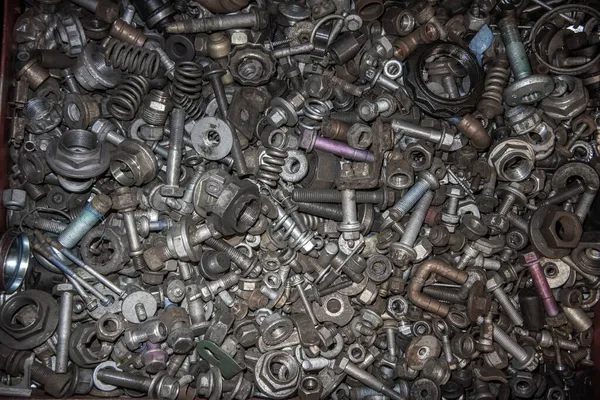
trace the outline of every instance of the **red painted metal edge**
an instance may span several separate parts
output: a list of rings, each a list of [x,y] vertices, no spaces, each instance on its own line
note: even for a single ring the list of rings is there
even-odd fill
[[[4,0],[3,5],[3,10],[2,42],[0,64],[0,191],[7,187],[8,183],[8,175],[10,158],[8,144],[10,137],[12,122],[12,116],[14,111],[9,104],[9,94],[14,75],[14,59],[16,52],[16,46],[12,39],[12,34],[15,21],[20,12],[19,0]],[[4,207],[0,207],[0,233],[6,231],[5,216],[5,211]]]

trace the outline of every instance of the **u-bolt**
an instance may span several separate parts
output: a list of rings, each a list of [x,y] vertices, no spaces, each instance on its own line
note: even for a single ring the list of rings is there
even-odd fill
[[[434,259],[426,261],[419,266],[414,273],[407,290],[408,297],[414,305],[443,318],[446,317],[450,310],[450,306],[432,298],[422,293],[421,291],[426,281],[431,274],[435,273],[448,279],[458,284],[464,284],[468,278],[468,273],[456,269],[450,266],[443,261]]]

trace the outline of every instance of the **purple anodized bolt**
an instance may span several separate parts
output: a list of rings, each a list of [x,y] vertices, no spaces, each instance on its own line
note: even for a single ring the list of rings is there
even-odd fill
[[[308,130],[304,130],[301,135],[300,143],[299,146],[309,152],[315,149],[331,153],[346,159],[361,162],[374,162],[375,160],[374,154],[370,151],[357,149],[350,146],[344,143],[316,135],[316,132]]]
[[[559,307],[552,293],[552,291],[544,274],[541,266],[539,262],[539,255],[534,251],[530,251],[522,255],[522,261],[524,266],[527,266],[533,282],[539,294],[545,309],[548,316],[552,317],[558,315],[560,311]]]

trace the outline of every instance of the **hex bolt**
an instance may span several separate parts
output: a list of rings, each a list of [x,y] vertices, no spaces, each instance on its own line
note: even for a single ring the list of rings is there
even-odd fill
[[[425,194],[429,191],[437,189],[439,187],[439,183],[436,177],[430,171],[423,171],[419,173],[419,179],[415,183],[397,203],[388,211],[389,217],[392,221],[398,221],[402,219]]]
[[[115,190],[114,196],[119,196],[126,197],[128,201],[125,201],[124,204],[117,204],[122,209],[116,209],[121,213],[125,227],[127,238],[129,245],[129,254],[135,269],[139,271],[146,268],[146,263],[143,257],[143,250],[137,230],[134,212],[138,204],[137,198],[130,187],[120,187]]]
[[[498,24],[503,42],[505,46],[506,52],[514,78],[514,82],[505,89],[503,94],[504,100],[508,105],[515,106],[521,104],[529,104],[537,102],[546,97],[554,90],[554,80],[549,75],[532,75],[532,71],[526,51],[523,44],[516,19],[511,16],[503,18]]]
[[[314,44],[310,43],[305,43],[305,44],[275,49],[270,53],[277,59],[295,55],[300,54],[308,53],[314,50]]]
[[[153,50],[156,51],[159,55],[159,59],[161,64],[165,69],[166,70],[165,74],[168,78],[172,80],[174,76],[175,68],[176,63],[173,61],[171,59],[163,49],[159,47],[157,47]]]
[[[537,290],[547,315],[551,317],[558,315],[560,310],[549,285],[539,261],[540,258],[534,250],[523,254],[523,265],[527,267],[533,282]]]
[[[185,120],[185,111],[175,106],[171,112],[171,120],[170,143],[167,164],[166,183],[160,190],[161,195],[168,197],[182,197],[184,193],[184,189],[179,187],[179,182],[181,170],[181,163],[183,148],[183,139]]]
[[[431,142],[437,144],[439,149],[446,150],[450,150],[454,143],[454,136],[445,129],[441,131],[433,128],[426,127],[416,124],[398,119],[394,119],[391,123],[392,129],[396,135],[396,139],[400,139],[402,136],[406,136]]]
[[[112,202],[109,196],[101,193],[93,198],[90,202],[86,204],[84,208],[75,220],[72,221],[60,234],[57,239],[59,243],[67,249],[71,249],[76,246],[79,242],[98,222],[102,221],[104,215],[109,211],[112,206]]]
[[[112,385],[122,388],[134,390],[139,392],[146,393],[150,396],[167,400],[175,400],[179,393],[179,383],[176,379],[164,374],[158,374],[153,377],[145,377],[141,375],[121,371],[108,367],[95,371],[96,377],[105,384]]]
[[[353,247],[354,240],[360,239],[360,233],[359,231],[361,226],[358,220],[355,196],[355,190],[351,189],[344,189],[342,192],[342,207],[343,221],[338,226],[338,230],[342,233],[342,237],[349,242],[351,248]]]
[[[305,311],[311,320],[314,326],[318,326],[319,324],[316,318],[312,307],[302,286],[306,280],[300,275],[295,275],[288,280],[290,287],[295,287],[299,295],[304,306]]]
[[[228,121],[228,113],[229,107],[223,83],[221,78],[225,73],[218,64],[213,63],[206,67],[204,73],[204,77],[209,80],[214,93],[220,116],[224,121]],[[233,136],[231,155],[234,161],[236,171],[240,177],[249,176],[250,172],[246,164],[236,129],[231,125]]]
[[[366,71],[366,77],[370,82],[372,86],[379,86],[391,92],[395,92],[397,90],[402,86],[395,81],[382,74],[381,70],[378,71],[372,68]]]
[[[372,152],[365,150],[357,149],[345,143],[323,137],[317,135],[315,131],[309,130],[303,130],[301,134],[300,147],[308,152],[312,152],[314,150],[321,150],[338,156],[348,160],[371,163],[375,161],[375,156]]]
[[[486,289],[492,293],[498,302],[503,308],[506,313],[512,322],[517,326],[521,326],[524,322],[521,313],[517,309],[504,291],[502,287],[502,279],[499,274],[495,273],[492,278],[488,279],[486,283]]]
[[[356,365],[350,362],[348,358],[342,357],[336,360],[335,367],[340,369],[353,378],[378,392],[395,400],[406,400],[406,398],[400,394],[389,388],[382,382],[373,375]]]
[[[466,300],[460,297],[458,289],[451,288],[444,286],[427,286],[423,288],[423,293],[433,298],[454,304],[464,304]]]
[[[384,322],[383,328],[386,334],[386,338],[388,357],[389,361],[396,361],[397,359],[396,333],[398,332],[398,328],[396,322],[388,320]]]
[[[217,15],[213,17],[207,17],[200,19],[191,19],[179,22],[174,22],[168,23],[165,27],[165,31],[170,34],[185,33],[183,34],[222,31],[233,29],[251,28],[257,30],[261,22],[260,13],[253,8],[247,13],[241,13],[230,15]]]
[[[57,331],[56,363],[55,370],[56,373],[63,374],[67,373],[69,357],[69,352],[71,328],[73,308],[73,287],[69,284],[59,284],[57,289],[61,292],[59,320]]]
[[[513,360],[511,364],[515,369],[521,370],[523,369],[531,371],[537,367],[538,363],[536,356],[535,349],[531,347],[523,347],[509,336],[501,327],[494,323],[493,326],[493,335],[494,341],[498,343],[505,351],[513,356]]]
[[[444,352],[445,358],[451,370],[456,369],[458,362],[452,350],[449,334],[449,328],[447,324],[444,320],[439,320],[436,322],[438,325],[438,330],[439,330],[442,342],[442,347]]]

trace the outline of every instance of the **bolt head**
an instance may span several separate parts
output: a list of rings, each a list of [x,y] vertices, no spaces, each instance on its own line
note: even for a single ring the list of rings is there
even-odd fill
[[[536,251],[529,251],[520,255],[519,259],[520,263],[526,266],[534,264],[539,262],[540,257],[539,256]]]

